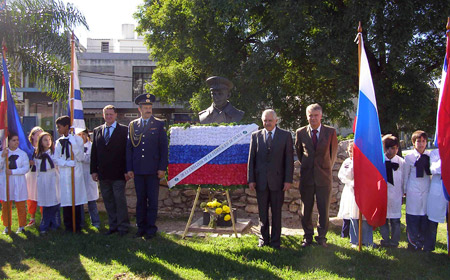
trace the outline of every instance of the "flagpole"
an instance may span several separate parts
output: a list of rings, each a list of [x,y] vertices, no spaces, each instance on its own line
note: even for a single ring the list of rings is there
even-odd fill
[[[360,72],[361,56],[361,46],[362,26],[360,21],[359,20],[358,31],[358,77],[360,76]],[[362,213],[359,209],[358,230],[358,251],[361,251],[362,249]]]
[[[6,222],[7,226],[6,226],[9,236],[11,233],[12,215],[11,210],[12,212],[11,205],[10,197],[9,176],[8,172],[9,168],[8,149],[8,136],[7,123],[8,125],[7,116],[7,110],[5,116],[5,121],[6,127],[5,132],[6,132],[4,136],[5,138],[5,142],[4,140],[5,146],[3,147],[6,151],[5,161],[6,167],[6,205],[7,209],[6,210],[7,215]],[[2,53],[4,57],[4,58],[6,62],[6,47],[5,38],[3,38],[2,45]],[[4,91],[4,95],[5,100],[7,98],[6,89],[6,82],[4,77],[3,76],[3,81],[5,81],[3,92]],[[5,12],[6,14],[6,9]]]
[[[73,133],[74,105],[74,63],[75,47],[74,34],[72,30],[71,41],[71,69],[70,76],[71,74],[70,95],[69,99],[70,105],[70,134],[74,134]],[[74,168],[76,168],[72,166],[71,169],[71,176],[72,210],[72,220],[73,232],[76,232],[75,213],[75,191],[74,172]],[[71,147],[71,159],[73,162],[74,158],[72,149],[72,145]]]

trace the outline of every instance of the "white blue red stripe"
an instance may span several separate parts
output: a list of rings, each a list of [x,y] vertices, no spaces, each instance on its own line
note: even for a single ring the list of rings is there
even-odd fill
[[[447,40],[446,55],[445,55],[439,100],[437,118],[437,143],[439,148],[439,152],[441,160],[441,173],[443,186],[443,190],[447,200],[450,200],[450,128],[450,75],[448,75],[448,71],[450,52],[450,33],[448,29],[447,34]]]
[[[181,127],[172,127],[170,135],[169,158],[169,181],[178,174],[207,155],[241,130],[248,126],[242,125],[236,126],[194,126],[186,129]],[[207,184],[212,184],[225,186],[246,184],[246,176],[247,164],[251,133],[248,133],[248,136],[246,136],[211,160],[182,180],[177,184],[194,184],[198,185]]]
[[[386,173],[383,148],[375,94],[371,75],[369,65],[363,43],[362,35],[360,35],[361,53],[359,84],[359,96],[355,132],[353,160],[354,164],[354,169],[355,197],[357,205],[369,224],[373,226],[380,226],[385,223],[387,207],[387,192]]]
[[[73,80],[74,92],[73,103],[74,109],[74,113],[72,126],[77,132],[86,129],[84,118],[83,110],[82,99],[80,88],[78,73],[78,65],[76,55],[74,50],[72,54],[74,58]],[[69,91],[68,116],[69,114],[69,117],[71,112],[70,108],[71,102],[70,103],[71,98],[70,97],[71,91]]]

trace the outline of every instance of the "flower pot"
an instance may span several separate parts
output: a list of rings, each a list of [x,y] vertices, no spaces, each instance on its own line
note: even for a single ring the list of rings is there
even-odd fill
[[[202,225],[209,225],[210,221],[210,213],[208,212],[203,212],[203,216]]]
[[[232,226],[232,222],[231,219],[228,221],[224,221],[224,218],[222,217],[218,217],[216,225],[220,227],[230,227]],[[236,212],[233,212],[233,214],[235,222],[236,224],[237,217]]]

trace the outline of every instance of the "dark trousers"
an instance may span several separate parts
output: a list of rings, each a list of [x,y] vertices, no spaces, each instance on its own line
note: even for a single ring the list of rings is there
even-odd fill
[[[314,228],[312,222],[312,217],[314,202],[314,198],[316,199],[317,207],[319,214],[319,222],[317,226],[318,230],[318,234],[315,238],[318,243],[326,242],[326,235],[328,230],[329,224],[329,208],[331,192],[331,186],[318,186],[314,185],[312,186],[301,186],[300,189],[301,199],[304,206],[304,211],[302,219],[301,218],[302,227],[305,233],[304,237],[305,241],[311,243],[313,238],[314,232]]]
[[[53,229],[57,229],[59,227],[60,223],[60,221],[58,224],[57,217],[58,219],[57,212],[58,212],[60,208],[60,204],[53,206],[44,206],[43,209],[42,219],[40,223],[39,230],[42,232],[48,231],[49,228]]]
[[[426,251],[434,251],[435,249],[436,239],[437,233],[438,223],[430,220],[428,220],[427,228],[425,233],[425,237],[423,250]]]
[[[341,237],[344,238],[349,237],[350,223],[351,220],[349,219],[343,219],[343,223],[341,231]]]
[[[380,228],[380,232],[382,236],[381,245],[386,246],[392,246],[396,247],[399,245],[400,235],[400,218],[395,218],[397,219],[386,219],[386,223],[382,226]]]
[[[109,230],[117,230],[127,232],[129,227],[129,221],[127,203],[125,193],[125,188],[126,182],[123,180],[100,180],[99,184],[101,193],[108,216]]]
[[[279,247],[281,243],[281,219],[282,207],[284,199],[284,193],[281,189],[276,191],[272,191],[267,186],[263,191],[257,190],[257,198],[259,214],[260,229],[261,233],[261,238],[264,243],[275,247]],[[269,206],[271,208],[272,220],[272,224],[271,233],[269,236],[269,212],[268,214]]]
[[[425,239],[425,235],[427,228],[428,223],[428,219],[426,215],[416,215],[406,214],[407,234],[408,244],[408,248],[418,250],[422,250]]]
[[[63,220],[66,232],[67,231],[71,231],[73,230],[72,217],[72,206],[65,206],[67,207],[62,207],[63,209]],[[76,206],[75,207],[75,220],[76,232],[81,231],[81,213],[83,205],[78,205]]]
[[[134,179],[136,191],[137,200],[136,209],[136,217],[138,229],[138,232],[147,234],[152,235],[156,234],[157,230],[157,226],[155,225],[157,217],[158,206],[159,184],[159,180],[157,175],[135,175]]]

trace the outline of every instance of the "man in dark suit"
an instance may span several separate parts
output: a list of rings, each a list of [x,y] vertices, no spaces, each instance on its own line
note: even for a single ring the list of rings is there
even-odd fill
[[[91,155],[90,170],[91,175],[94,181],[99,181],[100,188],[104,203],[108,216],[109,230],[104,234],[109,235],[118,232],[122,236],[127,234],[129,226],[127,203],[125,195],[126,169],[126,153],[127,127],[117,122],[117,113],[116,108],[112,105],[106,105],[103,109],[104,124],[94,129]]]
[[[136,211],[136,215],[138,230],[135,237],[144,237],[148,239],[155,237],[157,230],[156,222],[158,206],[159,184],[160,179],[164,178],[168,163],[168,141],[163,121],[155,118],[152,114],[152,104],[155,100],[155,96],[151,94],[143,94],[136,97],[135,102],[139,107],[141,118],[134,120],[129,124],[126,157],[127,155],[127,166],[128,176],[134,180],[137,198]]]
[[[292,186],[293,178],[293,145],[291,133],[276,126],[277,122],[277,117],[276,112],[270,109],[263,111],[262,118],[264,128],[253,133],[251,138],[248,162],[248,182],[250,190],[256,190],[259,214],[261,236],[258,245],[260,247],[268,245],[278,249],[281,243],[281,217],[282,207],[284,200],[284,192],[288,190]],[[269,206],[271,207],[272,219],[272,228],[270,236],[269,234],[269,219],[268,212]]]
[[[324,247],[327,247],[326,240],[326,234],[328,230],[329,218],[329,208],[332,183],[332,170],[337,154],[337,140],[336,131],[334,128],[321,124],[322,112],[322,108],[318,103],[307,106],[306,113],[309,125],[302,127],[296,131],[296,139],[295,144],[298,157],[301,164],[300,181],[300,189],[301,199],[304,205],[304,212],[301,221],[305,234],[302,246],[305,247],[311,245],[313,241],[314,229],[312,223],[312,214],[314,202],[314,195],[317,202],[317,206],[319,213],[318,234],[315,238],[317,242]]]

